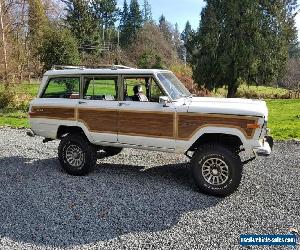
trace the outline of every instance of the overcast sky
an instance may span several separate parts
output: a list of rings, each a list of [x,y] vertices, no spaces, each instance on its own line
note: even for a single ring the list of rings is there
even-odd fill
[[[162,13],[165,15],[168,21],[174,24],[177,22],[181,31],[184,27],[188,19],[195,30],[199,26],[200,14],[202,9],[204,5],[204,1],[200,0],[148,0],[152,8],[153,19],[158,20]],[[298,36],[300,41],[300,14],[298,14],[296,18],[296,23],[298,30]],[[118,6],[122,9],[123,4],[124,0],[118,0]],[[142,6],[144,0],[139,0],[140,5]],[[300,0],[298,0],[298,4],[300,5]],[[131,0],[127,0],[128,3]]]

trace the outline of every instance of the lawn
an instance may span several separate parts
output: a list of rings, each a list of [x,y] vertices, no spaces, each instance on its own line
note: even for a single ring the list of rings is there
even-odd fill
[[[287,139],[296,138],[300,139],[300,99],[295,99],[291,100],[268,100],[267,103],[269,110],[269,128],[271,129],[271,133],[274,138],[278,140],[283,140]]]
[[[247,85],[243,84],[239,86],[237,93],[237,97],[240,97],[254,99],[274,99],[283,98],[288,95],[289,91],[286,89],[278,87],[278,88],[273,87],[269,86],[259,86]],[[214,93],[214,95],[224,97],[226,97],[227,93],[227,89],[225,88],[218,88]]]

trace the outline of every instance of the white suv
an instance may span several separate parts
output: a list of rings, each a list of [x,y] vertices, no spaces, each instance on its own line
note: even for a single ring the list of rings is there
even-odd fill
[[[273,143],[272,137],[267,136],[267,126],[268,110],[264,101],[241,99],[232,99],[193,97],[190,93],[172,72],[164,70],[146,69],[135,69],[118,66],[110,68],[89,69],[78,67],[66,67],[51,70],[45,73],[37,98],[31,102],[29,113],[31,128],[30,134],[45,137],[44,142],[60,138],[58,156],[61,164],[65,171],[73,175],[83,175],[88,173],[96,163],[98,150],[104,150],[107,156],[117,155],[123,148],[134,148],[186,154],[191,160],[193,177],[202,192],[218,196],[226,196],[235,191],[240,183],[243,164],[253,159],[258,155],[266,156],[270,154]],[[242,162],[239,155],[240,151],[245,151],[249,156],[249,160]]]

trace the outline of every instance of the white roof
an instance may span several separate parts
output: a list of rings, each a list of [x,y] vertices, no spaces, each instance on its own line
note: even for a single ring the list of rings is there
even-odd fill
[[[141,74],[139,75],[148,74],[153,74],[165,72],[171,72],[167,70],[155,69],[136,69],[132,68],[126,69],[113,69],[107,68],[103,69],[93,69],[83,68],[81,69],[69,69],[51,70],[47,71],[44,75],[50,76],[57,75],[81,75],[98,74],[103,75],[112,74],[116,75],[121,74],[127,75],[127,74],[131,75],[132,74]]]

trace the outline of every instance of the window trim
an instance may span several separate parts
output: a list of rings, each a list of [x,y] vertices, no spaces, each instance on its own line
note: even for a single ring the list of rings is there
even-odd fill
[[[79,80],[79,100],[81,97],[81,79],[80,75],[59,75],[54,77],[50,77],[47,79],[47,83],[45,84],[43,89],[39,97],[40,98],[46,99],[48,97],[43,97],[49,84],[51,80],[61,78],[78,78]],[[57,98],[58,99],[63,99],[67,100],[70,98]],[[51,98],[51,99],[55,99],[55,98]]]

